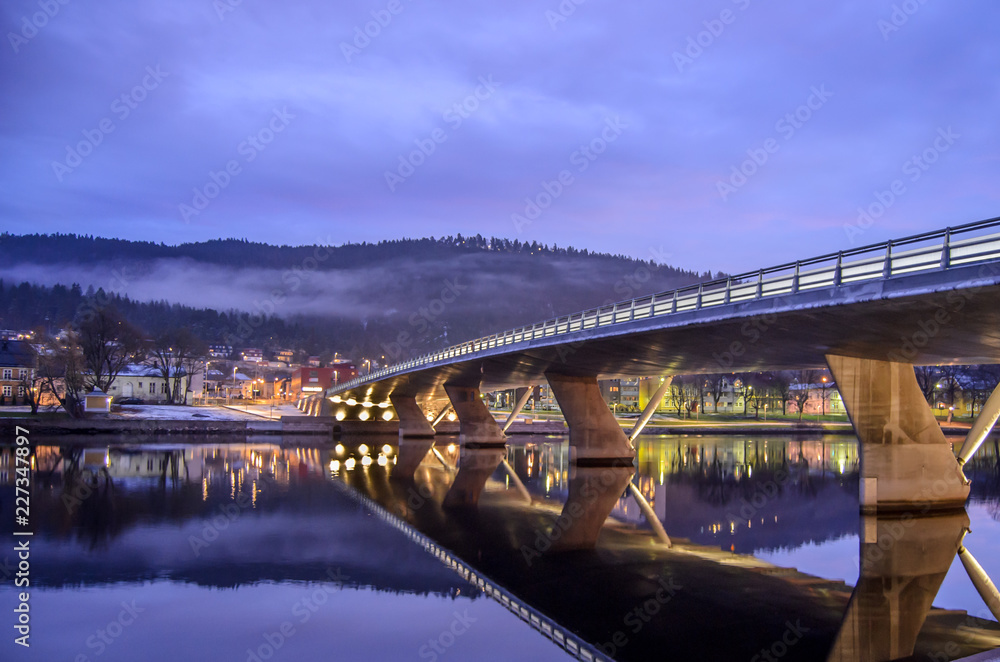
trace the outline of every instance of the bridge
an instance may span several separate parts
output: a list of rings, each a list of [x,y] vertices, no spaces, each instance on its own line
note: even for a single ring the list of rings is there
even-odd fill
[[[405,479],[432,448],[435,427],[450,406],[460,422],[461,466],[449,497],[453,503],[474,504],[487,478],[501,464],[506,431],[529,397],[525,389],[506,424],[499,425],[483,403],[481,393],[548,382],[568,424],[572,474],[561,547],[593,546],[601,524],[630,480],[635,440],[662,399],[673,375],[829,367],[861,444],[860,506],[863,513],[926,512],[961,508],[969,495],[969,483],[961,470],[1000,418],[1000,388],[989,398],[956,457],[916,382],[913,365],[1000,363],[1000,217],[772,267],[600,307],[475,339],[356,378],[301,403],[311,414],[366,420],[380,413],[399,418],[400,451],[394,476]],[[661,385],[629,434],[623,431],[600,394],[598,379],[621,377],[662,377]]]

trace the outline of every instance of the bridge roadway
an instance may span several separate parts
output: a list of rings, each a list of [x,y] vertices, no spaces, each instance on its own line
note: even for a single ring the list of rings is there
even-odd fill
[[[304,403],[311,413],[365,419],[391,404],[400,422],[400,441],[434,438],[433,417],[449,404],[460,421],[460,446],[472,450],[503,448],[505,437],[479,398],[482,392],[548,382],[567,421],[574,469],[630,465],[635,454],[632,442],[661,400],[672,375],[830,367],[861,444],[861,506],[862,512],[960,509],[969,495],[969,484],[961,470],[1000,417],[1000,387],[987,402],[956,460],[917,384],[912,365],[1000,363],[1000,218],[823,256],[594,309],[474,340],[343,383]],[[630,435],[625,436],[602,399],[596,380],[616,376],[663,377],[663,383]],[[593,517],[582,518],[576,540],[580,546],[594,545],[607,499],[589,503]],[[485,481],[492,457],[470,452],[470,495],[479,479]],[[607,490],[580,472],[579,489]]]

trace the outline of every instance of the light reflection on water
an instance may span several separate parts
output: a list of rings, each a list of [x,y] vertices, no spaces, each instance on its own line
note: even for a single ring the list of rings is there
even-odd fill
[[[330,450],[315,448],[283,448],[270,444],[107,447],[94,438],[84,447],[39,446],[32,499],[31,582],[32,648],[16,647],[11,636],[0,638],[0,660],[55,660],[272,660],[563,659],[566,654],[395,531],[376,520],[333,486],[328,467]],[[5,581],[0,587],[0,611],[9,615],[17,600],[15,588]],[[12,521],[13,499],[2,498],[0,508],[3,521]],[[13,476],[0,470],[0,490],[13,494]],[[10,550],[14,542],[7,534],[2,548]],[[10,560],[9,552],[0,552],[0,563]]]
[[[394,440],[367,439],[322,447],[282,447],[269,443],[118,447],[101,446],[96,439],[85,447],[38,446],[34,496],[33,601],[36,646],[25,659],[71,658],[79,652],[89,659],[172,659],[197,652],[197,659],[253,659],[251,654],[287,621],[295,631],[281,646],[284,659],[317,659],[334,643],[345,659],[420,659],[421,647],[449,628],[462,609],[488,627],[470,627],[447,648],[447,659],[559,659],[563,653],[489,599],[474,599],[476,590],[329,487],[352,471],[368,479],[370,469],[393,469]],[[642,437],[638,445],[638,485],[671,537],[745,554],[821,577],[854,583],[858,577],[858,452],[853,438],[841,436],[810,439],[693,437]],[[974,484],[968,510],[972,531],[966,542],[989,574],[1000,578],[1000,484],[995,443],[988,443],[966,469]],[[533,495],[564,502],[568,487],[568,443],[565,437],[511,438],[506,457]],[[953,563],[933,604],[985,616],[983,604],[960,563]],[[140,618],[105,645],[96,633],[122,613],[121,602],[134,600],[156,617]],[[621,498],[611,517],[641,528],[647,527],[634,499]],[[445,440],[424,465],[454,465],[459,459],[459,448]],[[320,609],[303,611],[302,601],[317,595],[326,598]],[[511,479],[498,470],[487,490],[502,489]],[[343,571],[348,577],[344,587],[329,582],[330,570]],[[0,590],[2,605],[14,604],[13,589],[6,583]],[[0,644],[3,659],[10,659],[14,648],[8,638]],[[13,477],[0,470],[0,484],[10,491]],[[4,499],[0,509],[10,522],[11,499]]]
[[[804,439],[778,436],[754,437],[711,435],[673,436],[641,436],[637,443],[638,473],[634,481],[654,509],[669,536],[745,554],[818,576],[854,584],[859,574],[858,444],[854,436],[832,435]],[[972,525],[966,544],[991,576],[1000,579],[1000,465],[997,460],[997,438],[995,434],[966,467],[965,473],[973,482],[967,509]],[[518,444],[514,437],[507,457],[531,491],[565,500],[568,469],[568,437],[554,436]],[[952,565],[934,605],[981,614],[984,604],[958,561]],[[636,502],[628,496],[620,500],[611,517],[648,528]]]

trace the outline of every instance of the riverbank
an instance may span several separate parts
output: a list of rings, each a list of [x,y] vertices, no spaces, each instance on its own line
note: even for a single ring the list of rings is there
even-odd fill
[[[8,416],[0,416],[0,434],[14,435],[17,426],[26,427],[34,433],[46,435],[83,434],[162,435],[296,435],[323,436],[354,435],[398,435],[398,421],[340,421],[333,417],[306,416],[290,405],[198,406],[141,405],[120,407],[108,415],[73,420],[64,414],[48,412],[33,416],[26,411],[10,411]],[[815,436],[834,434],[854,435],[853,427],[848,422],[746,421],[667,421],[653,421],[643,430],[642,435],[782,435]],[[560,435],[569,433],[564,420],[552,418],[543,419],[524,416],[515,421],[507,431],[507,435]],[[970,428],[966,423],[941,423],[942,431],[949,436],[965,436]],[[444,420],[436,428],[438,435],[458,435],[459,422]],[[635,422],[624,418],[621,423],[627,432]],[[500,420],[506,418],[501,411]]]

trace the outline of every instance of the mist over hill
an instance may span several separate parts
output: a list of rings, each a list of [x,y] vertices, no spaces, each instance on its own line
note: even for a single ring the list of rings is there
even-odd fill
[[[58,327],[72,320],[75,308],[94,297],[116,304],[130,320],[154,334],[164,325],[186,324],[197,330],[206,341],[242,345],[287,345],[305,341],[373,353],[406,335],[406,343],[395,348],[400,358],[542,319],[695,282],[711,276],[668,267],[669,249],[655,245],[646,260],[478,236],[396,240],[373,244],[274,246],[238,240],[218,240],[177,246],[74,235],[16,235],[0,234],[0,249],[9,259],[0,271],[4,285],[0,313],[3,328],[27,328],[43,324]]]

